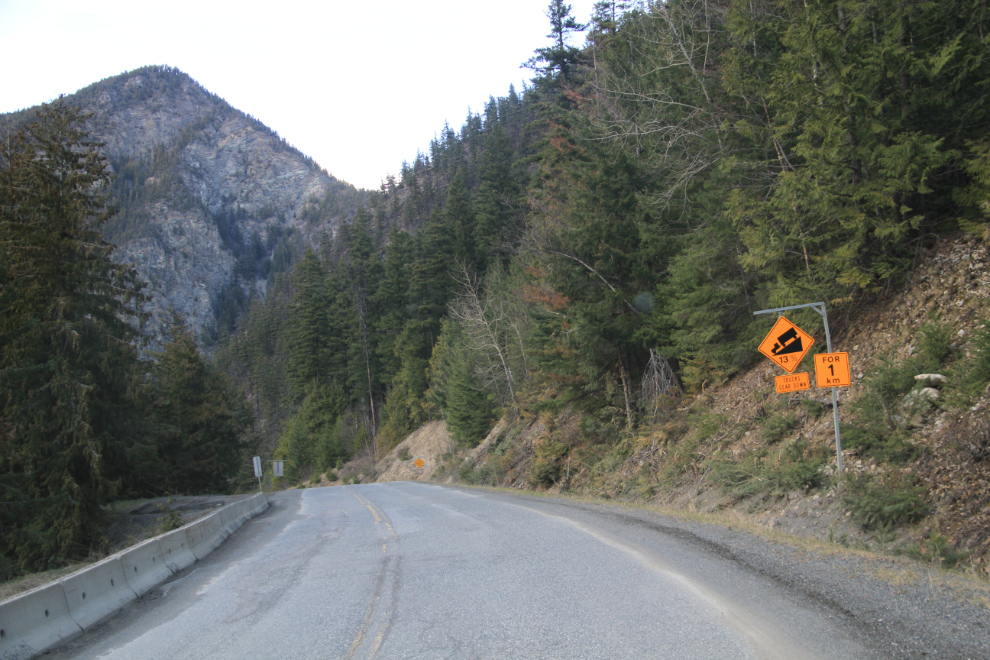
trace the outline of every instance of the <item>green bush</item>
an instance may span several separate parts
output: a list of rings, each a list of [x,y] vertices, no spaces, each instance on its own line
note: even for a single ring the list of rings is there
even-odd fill
[[[825,406],[820,402],[814,399],[802,399],[801,405],[807,415],[811,417],[818,417],[824,412]]]
[[[990,381],[990,321],[984,321],[983,327],[974,334],[972,358],[962,377],[962,388],[967,396],[978,396]]]
[[[795,490],[809,490],[827,485],[827,477],[821,470],[825,456],[820,452],[810,450],[804,441],[796,441],[778,455],[765,450],[751,453],[740,462],[718,457],[707,462],[710,472],[709,480],[719,486],[726,492],[739,497],[745,497],[767,494],[778,497]]]
[[[880,461],[902,463],[916,458],[920,451],[908,441],[907,422],[913,411],[901,409],[905,395],[920,384],[913,377],[933,366],[931,358],[920,354],[899,364],[886,357],[863,380],[863,393],[849,406],[854,420],[841,426],[844,448],[858,449],[864,454]]]
[[[925,323],[919,330],[919,347],[927,366],[934,368],[940,368],[952,354],[952,330],[947,326],[934,322]]]
[[[164,533],[172,531],[183,526],[183,522],[181,514],[179,511],[171,510],[162,518],[159,528],[159,533]]]
[[[411,456],[410,455],[408,448],[403,448],[398,457],[400,461],[405,461],[409,460]]]
[[[715,436],[723,427],[727,421],[727,416],[709,412],[703,412],[689,419],[689,425],[695,432],[695,436],[698,441],[703,442]]]
[[[592,415],[584,415],[579,424],[582,439],[593,444],[603,444],[614,445],[619,441],[621,434],[621,428],[610,421],[603,421],[598,419]]]
[[[463,482],[470,484],[474,484],[475,480],[474,465],[470,462],[466,461],[458,468],[457,473],[458,479]]]
[[[866,530],[874,530],[914,523],[920,520],[930,513],[931,507],[927,499],[925,489],[911,479],[903,479],[895,473],[884,479],[867,475],[850,478],[847,483],[847,490],[843,498],[854,519]]]
[[[786,435],[798,425],[798,421],[795,415],[791,414],[778,414],[768,418],[765,424],[761,436],[766,444],[774,444],[781,441]]]
[[[530,468],[530,480],[533,485],[544,485],[548,486],[557,483],[560,479],[562,468],[560,460],[567,452],[567,446],[551,438],[547,438],[541,442],[534,445],[535,455]]]
[[[926,561],[944,568],[954,568],[968,558],[968,552],[956,549],[949,539],[933,530],[918,542],[896,551],[896,554],[906,555],[921,561]]]

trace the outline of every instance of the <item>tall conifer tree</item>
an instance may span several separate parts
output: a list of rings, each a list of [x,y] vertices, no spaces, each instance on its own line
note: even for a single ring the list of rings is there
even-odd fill
[[[19,520],[2,534],[2,553],[23,568],[41,568],[48,563],[82,555],[100,544],[103,534],[100,506],[119,493],[139,410],[133,397],[135,372],[138,306],[143,299],[134,269],[111,261],[112,246],[103,239],[100,228],[114,212],[108,203],[109,165],[83,129],[84,115],[60,101],[42,107],[36,119],[3,145],[0,154],[0,262],[5,272],[0,293],[0,449],[0,473],[19,476],[20,499],[34,503],[30,517]]]

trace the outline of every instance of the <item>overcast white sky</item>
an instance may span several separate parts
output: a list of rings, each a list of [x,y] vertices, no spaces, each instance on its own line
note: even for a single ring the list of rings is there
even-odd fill
[[[398,173],[403,160],[412,161],[447,121],[458,130],[469,111],[481,112],[489,96],[505,96],[511,82],[519,91],[532,72],[518,67],[539,47],[548,45],[547,0],[502,0],[498,3],[469,0],[405,0],[300,2],[295,0],[219,2],[207,0],[170,0],[152,3],[139,0],[0,0],[0,113],[22,109],[74,92],[98,80],[151,64],[166,64],[180,69],[239,109],[256,117],[340,179],[364,188],[377,188],[388,173]],[[573,13],[580,22],[589,20],[594,0],[572,0]]]

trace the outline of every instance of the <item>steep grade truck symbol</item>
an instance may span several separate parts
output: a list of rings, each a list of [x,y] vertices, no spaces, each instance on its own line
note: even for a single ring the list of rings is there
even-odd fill
[[[789,373],[793,373],[814,342],[813,338],[785,318],[781,316],[758,348],[760,352]]]
[[[771,351],[774,356],[799,352],[803,352],[803,343],[795,328],[791,328],[779,336]]]

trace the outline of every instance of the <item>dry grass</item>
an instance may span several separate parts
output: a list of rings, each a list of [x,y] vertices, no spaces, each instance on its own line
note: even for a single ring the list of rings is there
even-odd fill
[[[94,558],[87,561],[43,572],[28,575],[0,584],[0,601],[6,600],[20,594],[45,585],[59,579],[94,563],[101,558]]]

